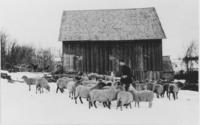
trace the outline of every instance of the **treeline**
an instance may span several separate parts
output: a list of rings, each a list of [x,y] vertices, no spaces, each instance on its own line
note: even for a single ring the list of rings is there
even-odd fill
[[[174,78],[177,79],[185,79],[187,83],[196,84],[198,84],[198,71],[184,71],[182,70],[180,71],[174,75]]]
[[[51,49],[37,49],[31,46],[25,45],[19,45],[16,40],[10,40],[7,34],[1,31],[0,32],[1,50],[1,69],[10,70],[10,71],[15,70],[22,70],[27,71],[25,70],[32,71],[47,71],[49,72],[53,70],[54,69],[54,65],[53,56],[50,50]]]

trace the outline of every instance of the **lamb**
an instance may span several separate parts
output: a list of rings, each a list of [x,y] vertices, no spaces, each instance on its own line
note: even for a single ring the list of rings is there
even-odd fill
[[[174,100],[178,99],[178,94],[179,88],[177,84],[172,83],[168,85],[168,93],[167,94],[170,101],[170,95],[172,92]]]
[[[154,92],[156,93],[158,99],[161,95],[162,98],[163,89],[164,89],[162,85],[158,84],[155,84]]]
[[[29,91],[31,91],[31,85],[35,85],[36,84],[36,80],[38,79],[34,78],[28,78],[28,77],[24,75],[23,77],[22,75],[22,78],[28,86],[29,87]]]
[[[122,111],[122,106],[128,106],[129,105],[131,109],[132,107],[131,108],[131,103],[133,100],[133,94],[132,96],[131,92],[125,91],[120,91],[117,96],[117,109],[119,106]]]
[[[43,88],[47,90],[48,91],[50,91],[50,87],[47,80],[44,78],[38,78],[36,81],[36,95],[38,90],[41,92],[39,93],[43,93],[43,91],[44,93]]]
[[[111,102],[112,101],[117,99],[117,95],[120,90],[118,87],[120,86],[118,85],[114,85],[112,86],[108,89],[99,90],[95,89],[89,92],[89,108],[94,105],[95,107],[96,108],[97,108],[96,103],[96,101],[101,102],[103,102],[103,104],[107,104],[106,105],[110,110]]]
[[[71,78],[65,77],[61,77],[63,78],[59,78],[57,81],[57,87],[56,92],[57,94],[59,89],[62,94],[64,91],[64,89],[68,88],[67,87],[67,85],[69,81],[73,81],[73,79]]]
[[[130,87],[132,88],[129,90],[132,94],[133,95],[133,99],[135,102],[135,107],[137,103],[138,105],[139,108],[139,102],[149,102],[149,108],[153,107],[152,106],[152,102],[154,97],[154,93],[152,91],[148,90],[142,90],[138,91],[131,85]]]
[[[155,83],[155,82],[151,83],[148,83],[147,86],[147,90],[154,91],[152,92],[156,93],[158,99],[160,96],[163,97],[163,92],[164,90],[163,85]]]
[[[69,96],[72,100],[75,96],[75,93],[76,87],[82,84],[80,81],[69,81],[67,85],[67,87],[69,94]]]

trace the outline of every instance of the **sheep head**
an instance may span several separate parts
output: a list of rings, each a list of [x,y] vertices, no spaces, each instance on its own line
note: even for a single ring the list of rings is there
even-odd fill
[[[28,77],[24,75],[21,77],[21,78],[25,80],[29,78]]]

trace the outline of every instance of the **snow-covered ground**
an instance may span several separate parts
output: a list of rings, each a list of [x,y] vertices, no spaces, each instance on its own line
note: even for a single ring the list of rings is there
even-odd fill
[[[198,92],[189,91],[185,91],[181,90],[179,93],[179,99],[175,101],[171,100],[169,101],[166,97],[159,99],[155,98],[152,108],[148,108],[148,103],[141,103],[140,108],[136,108],[132,103],[132,109],[127,109],[123,108],[124,111],[116,110],[116,102],[112,102],[112,109],[103,108],[102,104],[97,103],[98,109],[93,108],[89,110],[87,101],[83,100],[85,104],[80,104],[78,99],[78,104],[74,104],[74,100],[69,99],[67,91],[63,94],[59,93],[56,93],[56,83],[50,83],[51,91],[40,94],[35,94],[35,87],[32,87],[32,91],[28,91],[28,86],[24,83],[17,82],[13,83],[8,83],[6,79],[1,79],[1,119],[2,125],[16,125],[49,124],[109,124],[117,125],[121,124],[126,125],[126,124],[135,125],[198,125],[199,101],[199,96]],[[11,73],[12,78],[16,80],[21,80],[22,75],[26,74],[28,76],[35,77],[42,76],[42,73]]]

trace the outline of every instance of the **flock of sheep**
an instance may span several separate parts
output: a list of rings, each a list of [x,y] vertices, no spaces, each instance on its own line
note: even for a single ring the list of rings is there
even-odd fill
[[[157,98],[163,98],[166,92],[167,97],[170,99],[170,95],[172,94],[174,99],[178,99],[178,92],[180,88],[180,83],[158,80],[160,81],[148,81],[142,82],[136,81],[130,85],[129,90],[125,92],[124,86],[120,83],[120,79],[116,77],[94,74],[95,73],[91,74],[83,75],[79,78],[81,79],[64,77],[58,79],[56,83],[57,84],[56,93],[60,92],[62,93],[67,89],[69,94],[69,98],[70,98],[75,101],[76,105],[77,104],[77,100],[79,97],[80,102],[83,103],[82,98],[87,99],[89,108],[93,107],[97,108],[96,102],[102,103],[104,107],[111,108],[111,104],[114,100],[118,103],[116,108],[120,107],[121,111],[123,106],[132,108],[131,105],[132,102],[135,102],[135,106],[139,107],[139,103],[142,102],[148,102],[150,108],[151,106],[152,108],[152,103],[154,98],[154,94],[156,94]],[[29,87],[29,91],[31,90],[31,86],[34,85],[36,86],[36,94],[38,91],[43,94],[44,90],[50,91],[50,87],[48,81],[44,78],[43,77],[39,78],[28,78],[27,76],[23,76],[22,78],[26,83]]]

